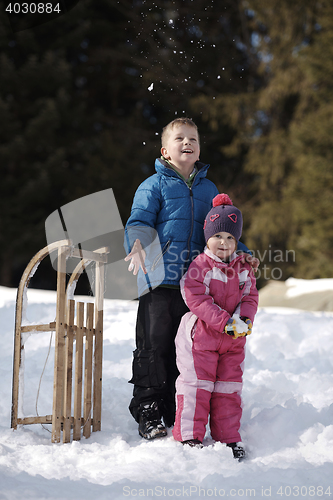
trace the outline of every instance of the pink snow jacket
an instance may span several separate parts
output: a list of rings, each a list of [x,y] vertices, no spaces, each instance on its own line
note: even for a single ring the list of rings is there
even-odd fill
[[[247,263],[242,263],[242,256],[233,253],[228,263],[224,262],[216,256],[207,248],[192,262],[187,272],[181,280],[180,285],[183,298],[189,308],[198,318],[196,329],[196,340],[200,339],[200,330],[204,329],[202,338],[207,344],[210,334],[214,338],[224,332],[224,329],[229,318],[235,313],[250,319],[252,323],[258,307],[258,292],[256,286],[256,281],[252,267]],[[205,349],[210,349],[208,344]]]

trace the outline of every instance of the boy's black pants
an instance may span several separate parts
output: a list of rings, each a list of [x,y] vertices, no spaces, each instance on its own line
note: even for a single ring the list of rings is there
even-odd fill
[[[136,329],[136,348],[133,359],[133,376],[129,382],[134,384],[133,395],[129,408],[135,420],[139,422],[139,410],[140,404],[149,404],[155,400],[158,405],[160,414],[168,428],[174,423],[175,411],[175,381],[179,374],[176,364],[175,346],[174,341],[181,318],[188,310],[183,300],[179,289],[173,289],[158,287],[144,296],[140,297],[138,311]]]

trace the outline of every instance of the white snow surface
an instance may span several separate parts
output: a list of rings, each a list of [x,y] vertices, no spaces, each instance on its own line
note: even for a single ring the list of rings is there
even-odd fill
[[[302,279],[290,278],[285,281],[287,288],[286,297],[294,297],[310,293],[328,291],[333,291],[333,278],[321,279],[308,280]]]
[[[127,410],[132,391],[130,380],[137,301],[105,301],[102,432],[93,433],[90,438],[66,444],[52,444],[50,432],[39,425],[22,426],[13,431],[10,426],[14,325],[16,290],[0,287],[0,315],[1,335],[0,370],[0,500],[73,500],[173,497],[198,499],[207,497],[258,498],[270,497],[274,499],[294,498],[329,499],[333,491],[333,314],[276,308],[260,309],[255,318],[252,335],[248,337],[243,394],[242,440],[248,452],[248,460],[239,463],[232,458],[231,450],[221,443],[213,443],[208,426],[203,449],[185,447],[174,440],[170,428],[167,437],[148,442],[138,436],[137,425]],[[50,341],[50,333],[31,334],[25,341],[24,374],[24,399],[21,403],[25,416],[35,415],[36,396]],[[55,316],[55,292],[28,290],[27,317],[29,321],[42,323],[53,321]],[[38,406],[39,415],[52,414],[53,354],[52,349],[42,380]]]

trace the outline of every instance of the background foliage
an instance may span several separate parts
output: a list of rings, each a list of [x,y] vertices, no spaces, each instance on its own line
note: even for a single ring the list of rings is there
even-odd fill
[[[40,26],[13,33],[3,8],[0,14],[0,285],[16,286],[28,261],[45,243],[44,221],[49,214],[64,204],[83,196],[112,186],[124,224],[128,216],[134,192],[141,181],[154,172],[154,160],[159,154],[161,128],[176,116],[190,115],[199,126],[201,138],[201,159],[211,164],[209,176],[242,209],[245,221],[243,240],[262,260],[260,286],[269,278],[284,279],[288,277],[321,278],[333,276],[333,231],[331,201],[333,182],[333,7],[329,1],[305,0],[245,0],[155,0],[81,0],[69,13]],[[49,278],[46,274],[40,286],[47,287]]]

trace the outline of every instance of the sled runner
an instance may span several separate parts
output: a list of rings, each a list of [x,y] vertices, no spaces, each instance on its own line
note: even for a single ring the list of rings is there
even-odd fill
[[[103,323],[104,266],[107,262],[108,247],[90,251],[74,248],[70,240],[63,240],[51,244],[39,251],[32,259],[24,271],[18,288],[16,304],[12,400],[11,428],[16,429],[18,425],[38,424],[52,424],[52,434],[51,441],[55,443],[60,442],[62,431],[64,443],[70,442],[72,430],[74,440],[80,440],[82,427],[84,437],[88,438],[92,431],[99,431],[101,426]],[[23,370],[22,355],[24,349],[23,334],[28,333],[55,332],[55,343],[52,415],[18,418],[20,379]],[[41,261],[53,252],[57,252],[57,278],[56,321],[48,324],[36,324],[22,325],[24,301],[29,283]],[[94,303],[84,303],[74,301],[74,291],[78,280],[84,269],[92,262],[95,266],[95,292]],[[69,257],[80,259],[66,284],[66,262]],[[75,361],[75,370],[73,370],[73,361]]]

